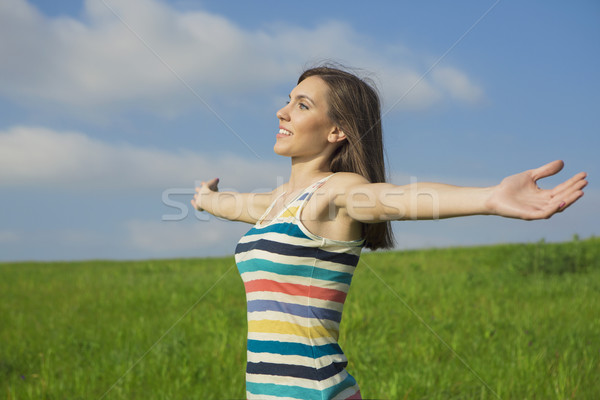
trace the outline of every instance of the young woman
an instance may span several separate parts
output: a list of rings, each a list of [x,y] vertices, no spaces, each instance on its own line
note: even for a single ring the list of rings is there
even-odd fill
[[[377,93],[368,83],[351,73],[332,67],[318,67],[304,71],[290,95],[289,103],[277,112],[279,127],[273,151],[291,159],[292,166],[289,181],[271,192],[261,194],[217,192],[218,178],[202,183],[192,201],[193,206],[219,217],[255,224],[236,246],[236,262],[246,289],[248,313],[248,330],[246,388],[248,398],[275,399],[361,399],[358,384],[346,370],[347,361],[337,342],[343,306],[362,247],[373,249],[393,247],[390,220],[443,218],[483,214],[531,220],[549,217],[564,210],[583,195],[586,173],[579,173],[551,190],[540,190],[535,181],[559,172],[564,164],[558,161],[506,178],[497,186],[485,188],[466,188],[434,183],[423,183],[401,186],[385,183],[380,105]]]

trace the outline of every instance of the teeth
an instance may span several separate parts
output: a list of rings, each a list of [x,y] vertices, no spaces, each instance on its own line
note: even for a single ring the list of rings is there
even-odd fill
[[[291,132],[284,129],[279,129],[279,134],[282,134],[290,136],[293,134]]]

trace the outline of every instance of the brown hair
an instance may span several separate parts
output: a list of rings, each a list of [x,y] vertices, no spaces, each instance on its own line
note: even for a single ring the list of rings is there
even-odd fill
[[[329,86],[329,118],[345,133],[346,138],[333,154],[330,163],[331,172],[354,172],[364,177],[371,183],[386,182],[379,94],[372,84],[354,74],[337,67],[324,65],[305,70],[299,78],[298,83],[311,76],[318,76]],[[380,248],[391,248],[394,244],[390,221],[375,223],[363,224],[363,233],[366,247],[373,250]]]

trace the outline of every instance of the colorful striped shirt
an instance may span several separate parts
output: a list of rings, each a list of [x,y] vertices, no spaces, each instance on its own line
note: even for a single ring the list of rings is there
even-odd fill
[[[248,327],[246,389],[248,399],[360,399],[360,390],[355,380],[346,370],[347,360],[338,343],[339,329],[344,303],[364,241],[339,241],[327,239],[313,234],[303,225],[299,217],[304,207],[314,192],[326,182],[330,175],[306,189],[269,223],[262,223],[277,201],[276,199],[256,225],[242,237],[236,248],[236,263],[245,286],[247,302]]]

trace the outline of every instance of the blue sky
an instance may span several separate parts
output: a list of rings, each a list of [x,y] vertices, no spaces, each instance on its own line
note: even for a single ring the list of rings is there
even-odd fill
[[[569,240],[575,233],[585,238],[598,233],[600,193],[593,182],[600,173],[598,162],[600,115],[600,3],[591,0],[574,2],[547,1],[371,2],[247,2],[135,0],[44,1],[4,0],[0,5],[0,253],[0,260],[189,257],[229,255],[248,225],[217,220],[192,211],[188,205],[196,181],[219,176],[222,189],[245,191],[272,189],[288,177],[289,161],[271,152],[277,127],[276,110],[283,105],[303,67],[327,58],[368,71],[377,83],[383,98],[385,141],[392,181],[401,185],[415,180],[479,186],[495,184],[505,176],[560,158],[567,164],[560,176],[540,182],[546,188],[579,171],[588,171],[591,182],[583,199],[564,213],[546,221],[527,222],[490,217],[473,217],[442,221],[396,222],[394,226],[399,249],[545,240]]]

